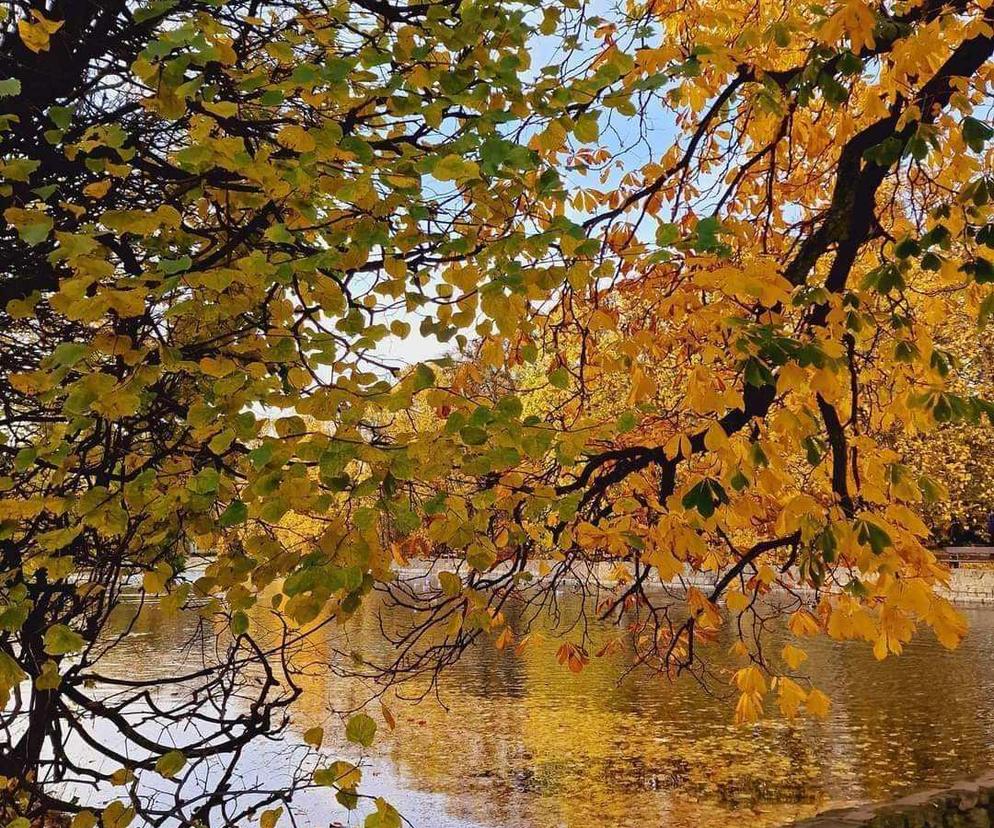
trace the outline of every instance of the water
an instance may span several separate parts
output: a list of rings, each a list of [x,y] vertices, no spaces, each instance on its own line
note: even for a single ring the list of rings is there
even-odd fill
[[[585,828],[590,825],[701,828],[724,823],[775,827],[843,803],[882,799],[994,768],[994,609],[965,609],[972,630],[959,649],[949,653],[924,631],[898,656],[878,664],[866,644],[805,641],[810,657],[804,668],[834,701],[828,720],[791,724],[777,717],[747,729],[731,725],[734,698],[720,681],[707,692],[692,680],[668,681],[642,671],[622,676],[628,655],[623,651],[596,659],[578,676],[556,663],[556,640],[536,639],[520,655],[488,645],[474,648],[444,675],[438,692],[417,703],[388,702],[398,724],[391,733],[374,705],[381,729],[364,765],[363,792],[387,798],[416,826],[431,828]],[[131,637],[102,664],[135,673],[188,663],[194,621],[189,615],[164,615],[151,608]],[[356,749],[340,740],[341,723],[327,711],[344,709],[365,699],[366,687],[311,667],[298,708],[300,731],[313,724],[326,724],[333,757],[357,760]],[[300,825],[361,824],[361,818],[340,808],[324,790],[300,798]],[[348,646],[370,657],[384,653],[373,601],[350,626]],[[270,744],[249,759],[262,780],[285,755]],[[324,630],[310,642],[313,665],[332,660],[332,632]],[[710,651],[720,670],[737,667],[721,642]],[[566,613],[579,609],[578,598],[564,598]],[[406,691],[415,696],[427,688],[417,683]]]

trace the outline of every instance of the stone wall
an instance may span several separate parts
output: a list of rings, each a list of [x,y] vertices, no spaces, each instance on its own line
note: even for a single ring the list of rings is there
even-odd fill
[[[951,570],[949,588],[937,590],[955,603],[970,604],[994,604],[994,569],[961,567]],[[563,580],[567,584],[575,580],[585,580],[589,577],[605,587],[611,587],[615,582],[617,564],[604,562],[585,565],[576,564],[572,577]],[[409,578],[423,577],[437,586],[437,573],[442,570],[453,569],[459,565],[455,559],[440,559],[432,566],[419,563],[398,570],[402,577]],[[684,586],[695,586],[708,592],[714,586],[715,578],[714,573],[696,573],[688,571],[684,577]],[[543,570],[541,561],[530,561],[527,568],[536,579]],[[556,562],[550,561],[545,565],[551,567]],[[499,573],[502,567],[498,566],[494,571]],[[630,567],[623,565],[630,572]]]
[[[961,603],[982,604],[994,604],[994,569],[958,568],[951,571],[949,589],[939,591],[953,601]]]
[[[886,804],[842,809],[825,812],[813,818],[794,824],[793,828],[990,828],[994,823],[994,771],[973,780],[961,782],[944,789],[921,792]]]

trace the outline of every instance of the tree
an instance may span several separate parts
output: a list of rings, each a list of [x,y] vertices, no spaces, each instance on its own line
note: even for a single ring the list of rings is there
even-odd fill
[[[440,670],[480,637],[526,646],[528,618],[571,570],[595,587],[590,563],[613,561],[630,573],[597,609],[636,644],[636,667],[708,678],[707,645],[719,624],[738,630],[737,719],[754,720],[772,692],[783,714],[824,713],[829,700],[803,679],[803,648],[765,653],[763,630],[786,614],[793,634],[866,639],[880,658],[899,651],[921,622],[954,647],[965,626],[936,588],[947,574],[926,546],[919,505],[943,494],[894,437],[994,416],[987,382],[959,382],[957,358],[937,333],[949,318],[983,326],[994,308],[987,103],[994,48],[989,11],[959,0],[797,7],[768,2],[634,3],[596,15],[580,3],[189,0],[11,2],[2,47],[3,256],[0,373],[4,411],[0,676],[7,750],[0,772],[15,781],[4,808],[29,817],[80,806],[59,800],[51,785],[73,773],[130,786],[128,806],[150,821],[235,822],[262,807],[290,802],[302,779],[247,801],[225,783],[191,804],[182,801],[194,764],[222,757],[231,769],[253,737],[278,729],[296,692],[290,649],[308,627],[347,619],[375,587],[414,612],[391,663],[354,666],[387,686],[413,674]],[[137,579],[140,593],[226,617],[220,656],[185,677],[213,707],[211,736],[176,745],[146,738],[128,717],[147,687],[125,676],[113,697],[94,691],[110,613]],[[121,777],[78,768],[66,745],[82,714],[105,718],[133,747]],[[411,339],[413,322],[421,338],[455,345],[459,355],[405,366],[385,357],[390,341]],[[393,576],[394,563],[413,555],[450,558],[435,590],[412,590]],[[580,671],[591,655],[579,624],[558,649],[563,666]],[[348,764],[315,775],[352,804],[359,778]],[[168,807],[142,796],[140,779],[156,770],[176,786]],[[267,677],[242,716],[226,703],[254,670]],[[203,576],[184,577],[188,557],[209,552]],[[381,802],[371,824],[392,825],[397,815]],[[372,736],[364,719],[352,728],[357,744]],[[279,635],[258,621],[265,600]],[[763,600],[777,586],[788,599]]]

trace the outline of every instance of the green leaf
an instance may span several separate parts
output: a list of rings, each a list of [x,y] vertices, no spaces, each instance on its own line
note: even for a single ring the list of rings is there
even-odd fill
[[[961,266],[960,270],[972,276],[978,284],[982,284],[994,282],[994,263],[983,257],[978,256],[971,261],[966,263]]]
[[[184,256],[179,259],[173,260],[163,259],[158,262],[158,268],[167,275],[171,275],[188,270],[192,265],[192,260],[190,256]]]
[[[53,363],[57,366],[73,366],[89,352],[89,346],[83,343],[63,342],[58,345],[53,352],[52,357]]]
[[[595,113],[587,113],[580,117],[576,122],[574,129],[574,133],[578,139],[586,143],[595,143],[599,138],[599,132],[598,115]]]
[[[368,748],[372,745],[377,728],[376,722],[372,718],[365,714],[360,713],[351,717],[348,722],[346,728],[346,737],[349,741]]]
[[[625,411],[616,419],[616,427],[619,433],[626,433],[631,431],[637,426],[637,419],[635,413],[631,411]]]
[[[964,141],[970,149],[977,153],[983,152],[984,144],[994,136],[994,130],[986,124],[979,120],[972,117],[965,117],[961,125],[962,136]]]
[[[744,490],[749,484],[749,480],[740,469],[737,469],[731,478],[730,483],[735,490],[735,491],[740,492]]]
[[[864,157],[868,160],[882,167],[888,168],[895,163],[900,160],[903,152],[904,146],[901,140],[894,136],[890,136],[882,142],[867,149],[864,153]]]
[[[68,129],[75,113],[71,107],[61,106],[53,106],[48,111],[48,117],[59,129],[63,130]]]
[[[27,675],[13,658],[0,650],[0,701],[4,701],[4,695],[11,689],[27,679]]]
[[[47,238],[54,226],[54,220],[41,210],[28,210],[12,207],[4,210],[4,216],[8,223],[14,226],[22,240],[32,246],[39,244]]]
[[[239,610],[233,613],[230,624],[231,633],[237,636],[243,635],[248,632],[249,626],[249,620],[247,615],[243,610]]]
[[[68,654],[80,651],[84,648],[85,642],[81,635],[74,631],[64,624],[55,624],[47,629],[44,635],[44,649],[47,654],[55,656]]]
[[[377,810],[367,816],[364,822],[364,828],[401,828],[402,823],[400,815],[391,805],[381,798],[377,798],[376,801]]]
[[[168,752],[160,757],[155,764],[155,771],[165,778],[172,778],[182,770],[186,763],[186,758],[182,752],[178,750],[174,750]]]
[[[21,93],[21,84],[19,80],[15,78],[16,79],[6,79],[0,80],[0,98],[15,96]]]
[[[718,481],[706,477],[689,490],[683,497],[681,502],[685,509],[695,509],[705,518],[710,518],[715,512],[717,505],[728,502],[728,498],[724,489]]]
[[[920,249],[919,243],[914,238],[906,237],[895,245],[894,252],[898,258],[907,258],[917,254]]]
[[[678,241],[680,235],[678,225],[671,223],[663,222],[657,227],[655,235],[656,242],[659,246],[664,247],[669,246]]]
[[[694,244],[695,249],[699,252],[711,252],[721,254],[727,253],[729,247],[718,238],[721,233],[728,232],[723,228],[719,219],[715,216],[708,216],[698,222],[695,229],[696,237]]]
[[[423,390],[434,386],[436,379],[435,375],[431,367],[424,363],[419,363],[416,368],[414,374],[414,385],[415,391]]]
[[[248,509],[246,504],[239,500],[234,500],[228,506],[222,514],[220,518],[220,525],[225,528],[241,524],[245,522],[248,516]]]
[[[487,441],[488,435],[486,430],[477,426],[468,425],[459,430],[460,438],[464,444],[472,446],[482,445]]]
[[[873,553],[877,555],[881,554],[884,550],[892,544],[891,538],[884,529],[875,523],[867,519],[862,519],[857,521],[857,538],[859,542],[870,546]]]
[[[747,384],[758,388],[767,385],[775,385],[775,380],[774,375],[767,365],[761,360],[751,356],[745,363],[744,368],[744,377]]]

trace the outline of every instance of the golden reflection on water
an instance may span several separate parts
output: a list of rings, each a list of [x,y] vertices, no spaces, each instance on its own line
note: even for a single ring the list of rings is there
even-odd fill
[[[946,652],[927,633],[916,639],[902,656],[877,663],[866,645],[808,642],[808,673],[834,701],[829,720],[791,725],[777,717],[749,729],[731,725],[732,700],[709,694],[689,679],[672,683],[642,672],[623,678],[626,652],[596,658],[577,676],[556,663],[557,641],[540,637],[519,655],[487,645],[475,648],[443,676],[439,701],[432,695],[419,703],[389,702],[398,724],[392,733],[382,723],[362,788],[395,803],[417,827],[582,828],[593,825],[693,828],[731,823],[753,826],[780,826],[836,804],[886,798],[908,790],[953,780],[994,766],[994,609],[967,610],[972,632],[958,651]],[[320,668],[332,659],[332,636],[341,635],[329,628],[312,637],[297,715],[300,731],[366,698],[367,688]],[[166,616],[151,608],[115,658],[132,670],[188,661],[194,622],[189,616]],[[374,601],[349,626],[347,647],[371,656],[383,653]],[[349,819],[329,798],[313,803],[313,825]],[[719,642],[710,652],[721,663],[726,647]],[[332,751],[339,727],[328,724]],[[734,669],[730,658],[721,668]]]

